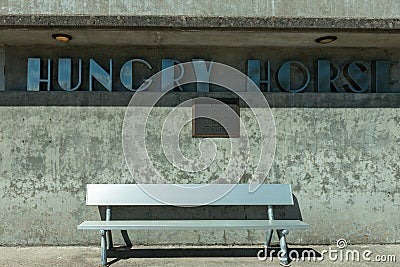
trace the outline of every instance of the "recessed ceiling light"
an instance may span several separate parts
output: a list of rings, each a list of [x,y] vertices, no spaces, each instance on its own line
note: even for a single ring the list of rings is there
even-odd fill
[[[322,44],[328,44],[333,42],[338,39],[337,38],[336,36],[324,36],[322,37],[318,38],[314,41],[317,43]]]
[[[52,37],[56,40],[60,42],[69,42],[72,38],[72,36],[67,34],[55,33],[57,34],[53,34]]]

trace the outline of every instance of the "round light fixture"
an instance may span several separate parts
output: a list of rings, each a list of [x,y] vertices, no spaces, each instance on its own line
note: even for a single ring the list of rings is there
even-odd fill
[[[328,44],[333,42],[338,39],[337,38],[336,36],[324,36],[322,37],[318,38],[314,41],[317,43],[322,44]]]
[[[55,33],[57,34],[53,34],[52,37],[56,40],[60,42],[69,42],[72,38],[72,36],[67,34]]]

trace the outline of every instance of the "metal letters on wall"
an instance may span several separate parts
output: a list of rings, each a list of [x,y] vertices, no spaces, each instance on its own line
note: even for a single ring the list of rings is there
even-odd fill
[[[381,60],[372,62],[354,61],[340,67],[330,60],[321,59],[316,61],[314,73],[310,72],[310,68],[300,61],[292,60],[283,62],[275,70],[271,69],[271,64],[269,60],[265,61],[250,59],[247,63],[247,73],[251,81],[255,83],[264,92],[287,92],[291,93],[312,92],[329,93],[327,92],[352,93],[379,92],[400,92],[400,88],[394,88],[399,81],[391,77],[393,68],[398,67],[398,62]],[[28,58],[27,71],[27,91],[53,90],[53,78],[52,59],[43,60],[39,58]],[[61,90],[70,91],[82,90],[82,84],[85,79],[82,74],[85,62],[81,59],[74,61],[70,58],[59,58],[58,63],[57,81]],[[97,81],[96,90],[102,90],[113,91],[113,86],[117,81],[113,80],[113,59],[109,60],[108,66],[102,66],[93,59],[89,59],[87,77],[89,91],[95,91],[94,79]],[[151,83],[150,75],[141,79],[141,84],[134,85],[135,69],[135,65],[141,65],[150,71],[156,72],[150,63],[142,59],[130,59],[123,64],[119,72],[120,83],[125,90],[134,92],[142,85],[141,90],[146,90]],[[164,91],[172,85],[181,91],[185,91],[180,81],[184,75],[184,69],[177,59],[161,59],[162,76],[161,80],[160,91]],[[213,63],[202,59],[192,59],[194,72],[198,81],[195,90],[199,92],[210,92],[210,86],[208,82],[213,70]],[[242,91],[250,91],[251,86],[246,86]]]
[[[152,67],[147,61],[140,59],[133,59],[128,61],[121,67],[120,76],[121,82],[126,89],[130,91],[137,91],[138,88],[135,89],[133,84],[134,82],[134,76],[133,71],[135,62],[136,63],[140,63],[144,65],[151,71]],[[141,90],[146,90],[151,83],[151,80],[144,79],[143,82],[145,83]]]
[[[72,60],[69,58],[62,58],[58,60],[58,82],[61,88],[66,91],[74,91],[78,89],[80,87],[82,79],[82,61],[83,60],[79,59],[78,75],[79,76],[77,85],[73,88],[71,88],[72,72]]]
[[[5,52],[4,48],[0,47],[0,91],[4,91],[5,89],[5,74],[4,76],[5,70]]]

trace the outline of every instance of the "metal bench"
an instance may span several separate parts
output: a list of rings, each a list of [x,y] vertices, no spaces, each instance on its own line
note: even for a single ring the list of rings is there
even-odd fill
[[[249,184],[243,184],[234,185],[226,184],[212,184],[210,189],[221,190],[234,188],[222,197],[206,205],[219,206],[234,206],[238,205],[243,206],[266,206],[268,217],[264,220],[112,220],[111,212],[113,206],[161,206],[166,204],[159,201],[145,193],[138,185],[132,184],[88,184],[87,189],[86,204],[93,206],[106,206],[106,220],[98,221],[85,221],[78,226],[78,229],[93,230],[99,230],[101,237],[101,262],[102,266],[107,266],[107,248],[112,251],[113,247],[111,230],[121,230],[124,239],[128,247],[132,246],[127,234],[126,230],[205,230],[209,229],[218,230],[246,230],[255,229],[267,231],[265,247],[268,247],[271,241],[273,230],[277,230],[280,243],[281,253],[281,265],[288,266],[287,247],[285,236],[289,233],[288,230],[310,229],[309,225],[299,220],[274,220],[273,206],[278,205],[294,205],[292,193],[290,185],[282,184],[263,184],[254,192],[249,193]],[[179,206],[191,206],[196,205],[199,198],[194,192],[183,196],[178,196]],[[151,187],[159,193],[168,194],[167,185],[157,184],[147,185]],[[181,185],[184,186],[200,186],[198,185]]]

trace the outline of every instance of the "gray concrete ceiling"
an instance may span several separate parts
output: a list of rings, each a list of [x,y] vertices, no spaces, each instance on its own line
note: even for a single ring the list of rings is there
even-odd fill
[[[50,46],[215,46],[238,47],[318,47],[322,48],[329,47],[397,47],[400,42],[400,34],[395,33],[347,32],[338,32],[320,31],[310,32],[262,31],[216,30],[164,30],[160,31],[154,30],[100,30],[92,29],[88,30],[82,29],[55,29],[38,30],[26,29],[4,29],[0,30],[0,45],[15,46],[47,45]],[[51,35],[55,33],[65,33],[70,35],[74,38],[70,42],[66,43],[56,42]],[[322,45],[315,42],[316,38],[328,35],[334,35],[339,38],[333,43]]]

